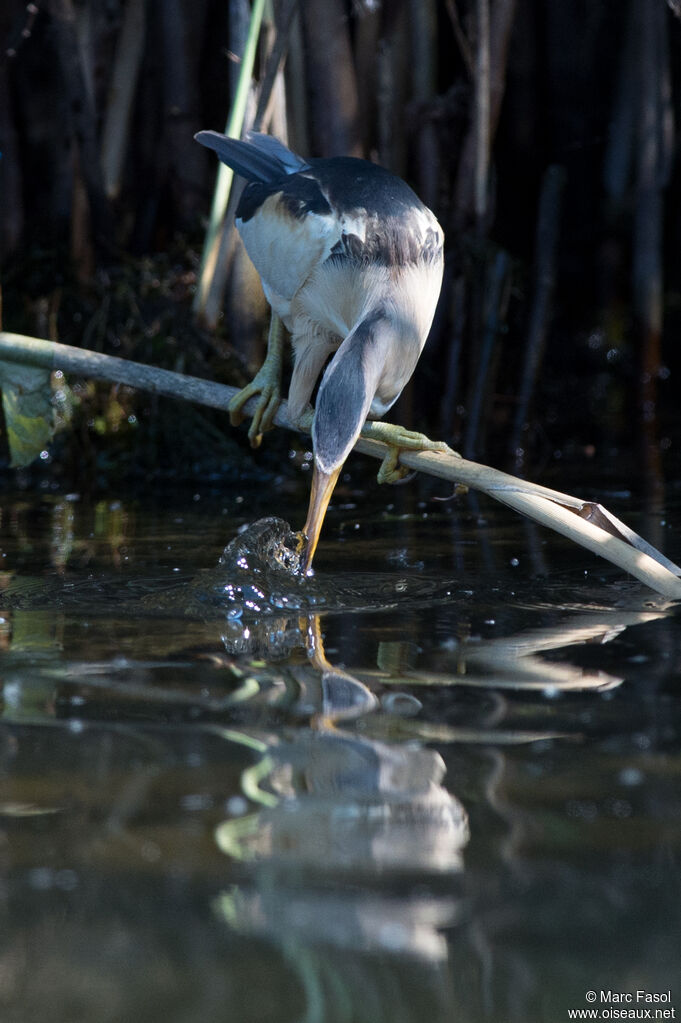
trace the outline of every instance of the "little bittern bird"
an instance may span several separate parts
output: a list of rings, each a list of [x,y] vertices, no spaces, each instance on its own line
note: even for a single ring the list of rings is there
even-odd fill
[[[356,158],[302,159],[273,137],[252,133],[242,142],[212,131],[200,131],[195,138],[248,181],[236,209],[236,226],[261,279],[272,313],[267,358],[253,381],[229,405],[233,424],[243,419],[242,407],[251,396],[260,395],[248,436],[255,447],[271,423],[279,402],[282,355],[282,322],[291,335],[295,361],[289,391],[289,414],[293,422],[303,423],[312,414],[314,473],[306,525],[305,571],[311,564],[328,503],[343,464],[360,433],[385,441],[391,450],[379,472],[379,481],[398,478],[397,453],[404,448],[443,447],[398,427],[364,421],[382,417],[399,396],[413,372],[429,332],[441,287],[443,268],[443,233],[436,219],[405,182],[375,164]],[[315,386],[330,356],[319,387],[313,415],[308,404]]]

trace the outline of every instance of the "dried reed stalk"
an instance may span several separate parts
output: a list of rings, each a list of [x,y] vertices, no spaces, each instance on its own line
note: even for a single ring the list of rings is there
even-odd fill
[[[454,452],[404,451],[399,460],[406,467],[480,491],[559,533],[619,566],[662,595],[671,599],[681,599],[681,570],[599,505],[534,484],[461,457]],[[117,383],[225,410],[230,400],[237,392],[235,388],[124,359],[22,335],[0,332],[0,359]],[[387,448],[378,441],[360,438],[355,449],[382,460]],[[295,430],[300,430],[288,417],[287,403],[283,400],[275,418],[276,425]],[[253,398],[244,408],[248,413],[256,402]]]

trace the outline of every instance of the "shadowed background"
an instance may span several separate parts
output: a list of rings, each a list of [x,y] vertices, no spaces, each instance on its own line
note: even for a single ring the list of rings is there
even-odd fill
[[[433,331],[414,379],[390,417],[448,441],[467,455],[536,476],[557,461],[623,460],[648,492],[660,490],[665,458],[673,457],[681,435],[674,401],[679,299],[676,128],[681,27],[672,5],[658,0],[561,5],[524,0],[279,0],[265,7],[245,121],[277,134],[303,155],[353,154],[377,161],[405,178],[440,219],[446,235],[445,283]],[[90,0],[45,0],[34,5],[8,0],[0,12],[0,217],[4,327],[240,384],[261,357],[267,313],[257,277],[231,231],[212,306],[193,303],[216,166],[192,139],[198,128],[223,129],[234,98],[252,10],[247,0]],[[217,471],[235,456],[222,419],[119,389],[80,385],[75,428],[56,450],[53,471],[81,475],[90,465],[101,474]],[[203,452],[219,448],[220,465],[207,466]]]

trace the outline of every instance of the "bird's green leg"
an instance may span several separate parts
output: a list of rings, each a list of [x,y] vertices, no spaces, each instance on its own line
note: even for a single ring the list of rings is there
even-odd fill
[[[260,396],[253,414],[248,433],[249,440],[252,447],[256,448],[261,444],[263,432],[271,428],[273,419],[281,400],[280,390],[283,360],[284,328],[280,318],[273,312],[271,318],[267,347],[267,354],[265,360],[253,380],[240,391],[230,402],[228,406],[232,426],[238,426],[246,416],[242,408],[250,398],[256,395]]]
[[[394,483],[408,475],[410,470],[399,465],[399,455],[401,450],[427,450],[454,453],[445,442],[431,440],[423,434],[407,430],[401,426],[375,421],[367,421],[361,431],[361,436],[365,438],[380,441],[387,445],[389,449],[379,469],[377,478],[379,483]]]

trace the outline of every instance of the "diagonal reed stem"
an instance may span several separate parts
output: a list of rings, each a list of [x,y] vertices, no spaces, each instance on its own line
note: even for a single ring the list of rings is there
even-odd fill
[[[614,563],[660,594],[671,599],[681,599],[681,570],[599,505],[531,483],[487,466],[462,458],[454,452],[403,451],[399,460],[406,467],[480,491]],[[232,387],[123,359],[27,336],[0,331],[0,359],[122,384],[224,410],[238,391]],[[382,442],[359,438],[355,450],[382,460],[388,450]],[[275,425],[302,432],[288,417],[287,403],[283,400],[275,418]],[[254,409],[256,398],[244,406],[247,413]]]

